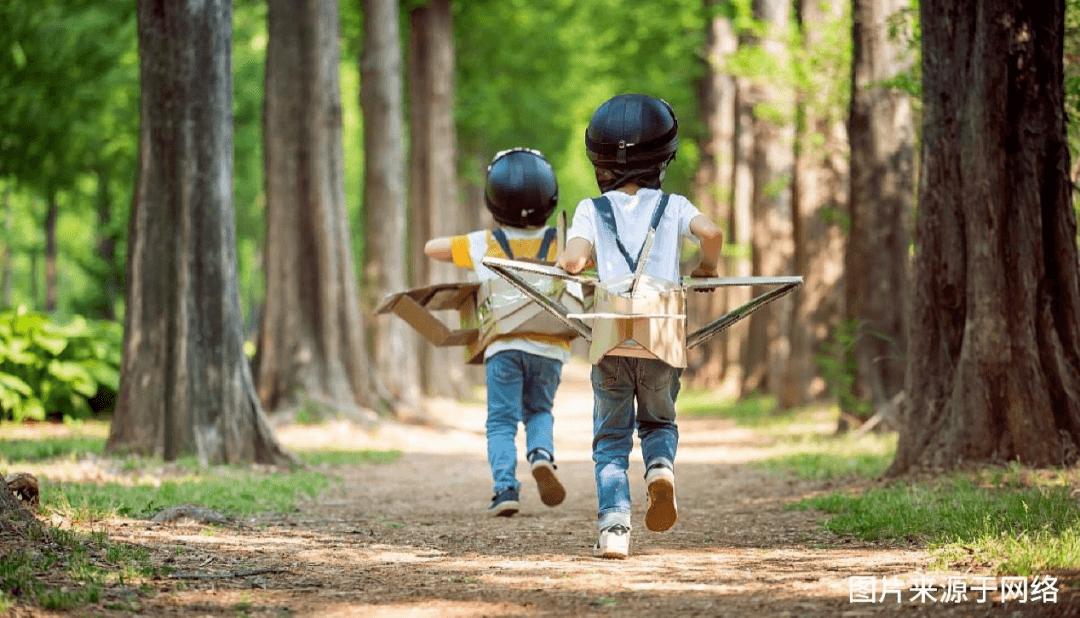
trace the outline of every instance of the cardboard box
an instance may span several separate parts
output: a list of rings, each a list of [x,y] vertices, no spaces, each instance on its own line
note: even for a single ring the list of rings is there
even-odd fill
[[[686,292],[680,285],[648,276],[642,275],[633,296],[628,296],[633,274],[596,287],[593,313],[568,316],[593,320],[589,357],[590,363],[595,364],[604,356],[611,355],[658,359],[674,367],[686,368]]]

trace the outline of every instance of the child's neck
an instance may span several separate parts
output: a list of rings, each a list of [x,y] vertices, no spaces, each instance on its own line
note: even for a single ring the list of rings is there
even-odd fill
[[[625,193],[629,195],[635,195],[641,187],[636,184],[631,182],[621,186],[613,190],[619,191]]]

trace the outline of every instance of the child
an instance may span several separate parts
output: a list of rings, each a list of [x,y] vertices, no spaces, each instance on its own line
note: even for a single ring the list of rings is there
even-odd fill
[[[515,476],[517,457],[515,438],[519,421],[525,425],[527,457],[543,503],[554,507],[564,501],[565,491],[555,474],[552,403],[560,378],[562,365],[569,359],[569,340],[542,335],[508,336],[494,341],[484,350],[488,413],[486,427],[488,457],[493,478],[494,496],[487,512],[492,516],[511,516],[518,512],[520,485]],[[425,252],[430,258],[453,263],[462,268],[472,268],[481,282],[498,279],[497,275],[481,264],[483,256],[539,258],[550,261],[556,252],[555,229],[544,225],[557,205],[558,191],[553,168],[538,151],[518,148],[497,154],[488,168],[485,197],[487,207],[500,227],[459,236],[435,238],[426,243]]]
[[[637,257],[646,260],[644,274],[679,282],[680,246],[684,236],[699,239],[703,256],[692,277],[716,277],[722,237],[721,230],[682,196],[659,191],[666,167],[673,160],[678,146],[677,119],[668,103],[646,95],[630,94],[613,97],[597,109],[586,131],[585,144],[603,196],[578,203],[565,248],[556,265],[574,275],[586,267],[594,250],[599,280],[604,281],[634,272]],[[628,555],[631,503],[627,471],[636,423],[645,465],[649,506],[644,520],[648,530],[667,531],[677,520],[673,467],[678,441],[674,404],[680,387],[681,370],[656,359],[608,355],[593,366],[591,377],[594,394],[594,423],[593,454],[598,500],[599,540],[594,552],[606,558],[624,558]],[[650,253],[644,259],[639,254],[656,213],[661,213]]]

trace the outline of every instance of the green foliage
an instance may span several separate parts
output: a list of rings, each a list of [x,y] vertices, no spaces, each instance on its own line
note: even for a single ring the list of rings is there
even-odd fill
[[[836,534],[868,540],[897,540],[928,544],[943,568],[974,559],[977,563],[992,562],[1001,573],[1028,575],[1056,568],[1075,568],[1080,562],[1080,507],[1065,483],[1047,486],[996,486],[958,475],[933,482],[897,483],[856,494],[838,492],[801,501],[797,508],[816,508],[836,515],[825,522],[825,527]]]
[[[79,316],[66,325],[58,324],[44,314],[28,312],[21,308],[17,310],[0,312],[0,420],[43,420],[47,418],[83,418],[111,406],[118,390],[122,339],[121,327],[118,323],[89,321]]]
[[[854,319],[844,321],[837,326],[831,339],[823,345],[823,353],[814,355],[815,361],[831,395],[837,398],[842,410],[862,419],[869,418],[873,413],[872,402],[860,400],[854,390],[857,366],[853,351],[856,344],[861,321]]]

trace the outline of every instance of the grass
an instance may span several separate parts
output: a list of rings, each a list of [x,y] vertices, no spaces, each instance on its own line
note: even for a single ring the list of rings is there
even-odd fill
[[[931,481],[895,483],[856,494],[838,492],[801,501],[796,508],[816,508],[835,515],[823,524],[835,534],[869,540],[895,540],[926,544],[938,567],[945,568],[959,564],[988,566],[1002,574],[1028,576],[1058,569],[1075,569],[1080,563],[1080,507],[1067,484],[1054,482],[1028,486],[1011,483],[988,484],[985,472],[976,475],[958,473]]]
[[[196,504],[234,517],[292,511],[300,500],[313,498],[336,481],[332,467],[385,463],[395,460],[401,453],[394,451],[311,450],[298,452],[299,459],[313,467],[291,471],[267,471],[240,465],[202,468],[193,456],[166,464],[159,459],[126,456],[110,458],[101,465],[117,472],[115,482],[50,482],[49,473],[86,457],[103,458],[106,431],[73,427],[67,436],[28,437],[27,427],[0,426],[0,471],[29,471],[40,478],[42,511],[85,530],[47,528],[36,522],[28,526],[29,541],[15,552],[0,551],[0,616],[11,610],[17,601],[49,609],[66,610],[100,601],[104,587],[156,576],[147,549],[108,541],[106,533],[93,531],[93,523],[112,516],[147,517],[166,507],[183,504]],[[132,598],[110,609],[137,609],[137,598]],[[48,427],[47,433],[56,434],[55,427]]]
[[[821,510],[832,515],[822,526],[839,536],[864,540],[909,543],[927,547],[936,568],[986,568],[1003,575],[1029,576],[1080,569],[1080,504],[1071,489],[1080,486],[1080,470],[1032,470],[1013,464],[1003,467],[988,467],[977,472],[955,473],[928,480],[906,480],[858,491],[839,491],[802,500],[792,508]],[[773,400],[764,396],[732,402],[703,391],[689,391],[679,396],[679,415],[724,418],[773,440],[771,456],[750,465],[771,472],[810,480],[850,479],[865,488],[863,480],[880,478],[894,459],[897,434],[832,435],[838,412],[835,407],[805,408],[779,412]]]

